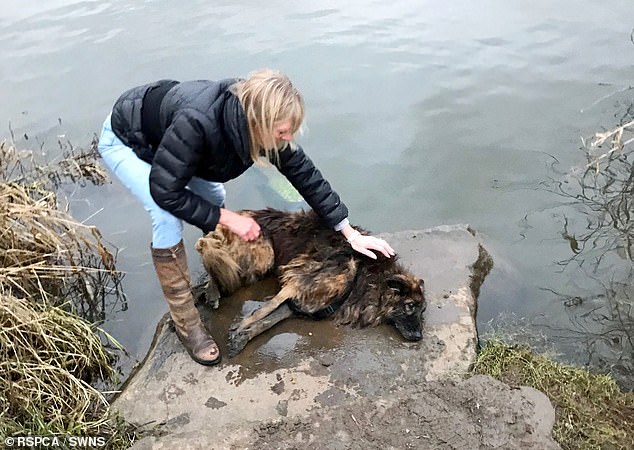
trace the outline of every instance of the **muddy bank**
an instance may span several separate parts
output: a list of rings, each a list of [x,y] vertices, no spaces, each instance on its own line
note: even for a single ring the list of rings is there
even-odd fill
[[[307,415],[282,418],[252,425],[251,429],[226,430],[219,435],[202,429],[197,435],[175,433],[157,440],[147,439],[135,445],[136,449],[198,449],[215,448],[238,449],[301,449],[328,450],[351,449],[357,450],[376,449],[484,449],[492,448],[549,450],[561,448],[549,437],[556,416],[547,397],[537,390],[525,387],[517,389],[485,376],[475,376],[465,381],[446,380],[422,383],[388,397],[364,398],[334,407],[316,408]]]
[[[252,341],[238,357],[224,360],[219,367],[203,367],[191,361],[167,325],[160,324],[156,339],[143,366],[130,381],[114,404],[128,420],[152,429],[152,435],[139,441],[134,448],[488,448],[495,443],[505,448],[557,448],[549,438],[554,414],[546,397],[525,390],[517,391],[484,376],[462,381],[476,355],[477,334],[474,320],[479,287],[493,264],[476,233],[465,226],[447,226],[421,231],[407,231],[384,235],[400,255],[402,262],[425,281],[429,305],[424,316],[424,339],[416,343],[404,342],[390,326],[360,330],[338,327],[327,321],[319,322],[290,319]],[[247,300],[264,296],[274,287],[265,283],[253,287],[225,300],[218,311],[202,311],[211,330],[226,330],[229,322],[239,310],[251,307]]]

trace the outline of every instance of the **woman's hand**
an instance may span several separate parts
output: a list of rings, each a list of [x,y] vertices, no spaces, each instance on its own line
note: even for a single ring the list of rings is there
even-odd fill
[[[246,217],[221,207],[220,212],[220,216],[219,223],[224,226],[244,240],[247,241],[252,241],[256,239],[260,236],[260,227],[254,219],[250,217]]]
[[[373,259],[377,258],[376,254],[370,250],[375,250],[381,252],[385,257],[389,258],[395,255],[395,252],[389,244],[385,240],[377,238],[373,236],[363,235],[358,230],[354,230],[351,232],[345,234],[348,242],[354,250],[367,256]]]

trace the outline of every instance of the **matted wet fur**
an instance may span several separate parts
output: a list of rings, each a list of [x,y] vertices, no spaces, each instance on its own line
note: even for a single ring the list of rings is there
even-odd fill
[[[245,241],[220,224],[214,231],[197,241],[196,248],[201,255],[205,268],[224,296],[229,295],[241,287],[254,282],[270,274],[278,276],[281,290],[262,307],[232,327],[229,334],[229,353],[234,355],[243,349],[247,342],[276,323],[294,314],[306,315],[319,319],[331,316],[338,324],[356,327],[370,327],[386,322],[393,324],[405,339],[415,341],[422,338],[421,316],[425,306],[424,283],[399,264],[396,257],[388,258],[377,252],[378,258],[374,260],[354,251],[341,233],[325,227],[313,211],[288,212],[270,209],[241,211],[240,214],[254,218],[261,227],[261,237],[251,242]],[[355,227],[363,234],[368,234],[365,230]]]

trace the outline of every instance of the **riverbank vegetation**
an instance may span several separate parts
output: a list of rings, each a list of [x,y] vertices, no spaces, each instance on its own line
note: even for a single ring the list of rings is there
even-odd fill
[[[60,143],[60,158],[52,163],[39,164],[34,153],[17,149],[5,141],[0,147],[0,436],[49,435],[103,436],[108,441],[107,448],[127,448],[130,440],[122,420],[110,413],[107,394],[96,388],[97,383],[108,384],[116,378],[113,353],[107,349],[118,346],[115,340],[98,328],[98,322],[104,318],[106,296],[119,289],[120,274],[115,270],[113,253],[106,246],[96,228],[82,224],[69,215],[58,195],[60,188],[68,183],[102,183],[107,179],[105,173],[96,162],[95,142],[88,150],[75,149]]]
[[[607,375],[596,375],[582,369],[560,364],[547,357],[533,353],[527,346],[508,345],[496,340],[490,340],[481,350],[474,366],[474,373],[490,375],[512,386],[529,386],[546,393],[556,411],[556,421],[553,431],[553,437],[564,450],[617,449],[634,449],[634,393],[621,391],[613,378]]]
[[[618,126],[598,133],[588,139],[583,139],[581,149],[586,162],[581,166],[557,175],[545,186],[563,202],[559,207],[563,214],[561,236],[570,247],[570,257],[558,262],[562,272],[574,273],[574,283],[568,283],[567,292],[550,289],[565,309],[571,324],[571,330],[562,330],[574,337],[574,344],[585,358],[579,362],[592,371],[557,363],[554,359],[536,354],[528,346],[507,344],[533,340],[542,349],[540,339],[521,330],[523,324],[507,320],[504,328],[498,329],[498,335],[490,338],[479,354],[473,371],[493,376],[511,385],[527,385],[544,392],[550,399],[557,413],[553,436],[564,449],[634,449],[634,312],[634,107],[630,100]]]

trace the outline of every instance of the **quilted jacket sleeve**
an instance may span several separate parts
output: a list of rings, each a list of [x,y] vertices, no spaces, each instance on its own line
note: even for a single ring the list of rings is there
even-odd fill
[[[279,170],[290,182],[306,201],[311,208],[325,221],[328,226],[333,227],[348,216],[348,209],[339,196],[331,187],[300,146],[296,146],[295,150],[288,147],[279,152],[279,158],[276,164]]]
[[[166,131],[160,144],[155,154],[150,173],[150,192],[157,205],[181,219],[199,228],[206,233],[215,229],[220,216],[219,208],[186,188],[188,184],[196,172],[197,166],[202,157],[202,153],[207,147],[206,137],[210,126],[204,116],[193,110],[183,110],[174,120]]]

